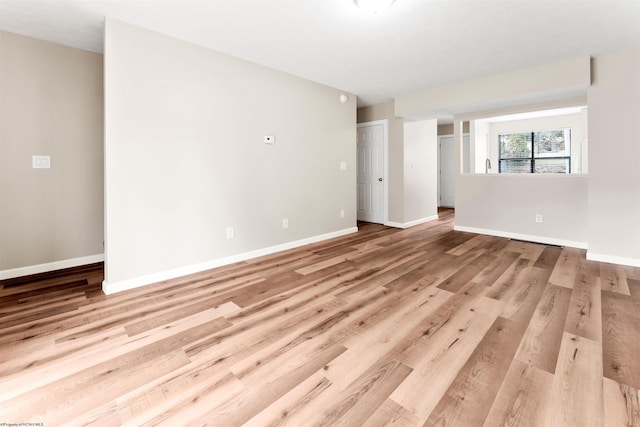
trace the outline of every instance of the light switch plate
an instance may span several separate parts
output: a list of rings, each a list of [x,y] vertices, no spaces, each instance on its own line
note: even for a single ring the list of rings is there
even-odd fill
[[[35,156],[32,156],[32,168],[42,168],[47,169],[51,167],[51,165],[50,156],[37,155],[33,155]]]
[[[347,162],[345,161],[341,161],[340,164],[340,169],[341,171],[345,171],[347,168]]]

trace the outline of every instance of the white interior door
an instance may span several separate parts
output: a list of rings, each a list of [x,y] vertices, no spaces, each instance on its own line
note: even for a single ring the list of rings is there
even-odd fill
[[[357,216],[358,220],[377,223],[383,223],[384,221],[384,165],[384,126],[380,124],[358,127],[357,134],[357,191],[358,203]]]
[[[444,137],[440,137],[439,145],[440,159],[440,168],[439,181],[440,201],[439,206],[448,207],[455,207],[455,186],[456,166],[455,155],[454,136],[446,136]]]

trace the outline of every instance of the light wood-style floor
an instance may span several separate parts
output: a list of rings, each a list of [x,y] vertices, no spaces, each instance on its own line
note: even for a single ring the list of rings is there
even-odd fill
[[[452,231],[453,212],[443,211],[440,220],[403,230],[363,223],[357,234],[107,297],[100,290],[102,268],[93,266],[63,275],[0,282],[0,423],[41,422],[46,426],[83,425],[312,426],[422,426],[640,426],[640,269],[587,261],[583,250],[554,247]]]

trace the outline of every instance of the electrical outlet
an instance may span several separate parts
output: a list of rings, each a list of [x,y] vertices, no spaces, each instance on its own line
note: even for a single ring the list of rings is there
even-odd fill
[[[282,225],[283,229],[287,229],[289,225],[288,221],[289,220],[285,218],[285,219],[282,220]]]
[[[537,214],[536,213],[535,218],[536,223],[542,223],[543,221],[543,215],[541,214]]]
[[[340,217],[343,218],[345,217],[345,213],[344,209],[340,211]]]
[[[226,231],[227,239],[233,239],[234,237],[234,228],[232,227],[227,227]]]

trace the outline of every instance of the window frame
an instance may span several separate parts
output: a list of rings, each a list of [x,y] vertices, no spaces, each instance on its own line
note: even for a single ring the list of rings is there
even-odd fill
[[[561,175],[558,173],[535,172],[535,164],[536,160],[567,160],[568,164],[567,171],[562,175],[567,175],[571,174],[572,155],[571,144],[571,138],[572,128],[556,128],[554,129],[542,130],[527,132],[514,132],[502,134],[498,134],[498,174],[507,173],[519,174],[524,172],[502,172],[502,161],[520,161],[524,160],[530,162],[530,171],[527,173],[536,174],[542,174]],[[536,157],[534,147],[535,149],[535,133],[556,131],[561,129],[566,136],[566,130],[568,130],[568,138],[569,154],[562,156],[554,156]],[[503,157],[502,138],[516,134],[530,134],[530,149],[531,155],[528,157]]]

